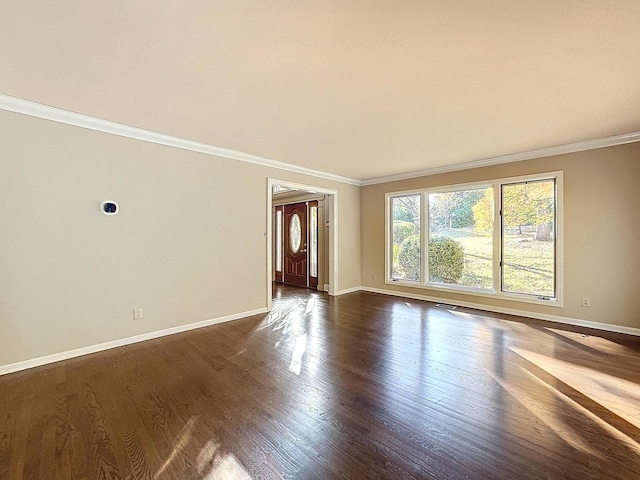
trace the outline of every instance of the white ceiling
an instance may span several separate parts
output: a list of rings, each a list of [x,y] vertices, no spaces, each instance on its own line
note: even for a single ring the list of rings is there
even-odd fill
[[[363,179],[446,166],[640,130],[640,0],[519,0],[356,1],[196,0],[190,1],[4,0],[0,17],[0,93],[92,116],[357,179]]]

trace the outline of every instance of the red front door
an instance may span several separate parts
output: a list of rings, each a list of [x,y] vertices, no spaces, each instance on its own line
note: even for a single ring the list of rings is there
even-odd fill
[[[308,276],[307,265],[308,261],[307,242],[307,203],[298,203],[284,206],[284,282],[295,285],[308,287]]]

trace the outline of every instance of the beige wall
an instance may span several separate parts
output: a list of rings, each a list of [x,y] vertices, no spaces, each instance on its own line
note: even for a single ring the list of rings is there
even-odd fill
[[[339,190],[339,290],[360,286],[359,188],[331,181],[106,134],[0,110],[0,339],[0,366],[109,341],[266,307],[266,257],[267,177]],[[117,200],[122,211],[112,218],[98,212],[102,200]],[[145,318],[133,322],[132,311],[142,306]]]
[[[539,159],[367,186],[361,189],[362,278],[363,286],[472,303],[630,327],[640,328],[640,247],[640,143]],[[564,170],[564,308],[542,306],[446,292],[385,284],[384,226],[385,193],[398,191],[546,172]],[[581,306],[581,296],[590,297],[592,305],[589,309]]]

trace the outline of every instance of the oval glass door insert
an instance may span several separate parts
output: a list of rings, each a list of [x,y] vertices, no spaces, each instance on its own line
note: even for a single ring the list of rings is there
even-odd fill
[[[291,251],[295,254],[299,251],[301,243],[301,223],[300,218],[298,214],[294,214],[291,219],[290,228],[290,247]]]

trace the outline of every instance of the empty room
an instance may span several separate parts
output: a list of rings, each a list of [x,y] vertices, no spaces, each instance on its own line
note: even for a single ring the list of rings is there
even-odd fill
[[[640,4],[637,0],[481,1],[204,1],[66,2],[2,1],[0,26],[0,480],[376,479],[640,480]]]

